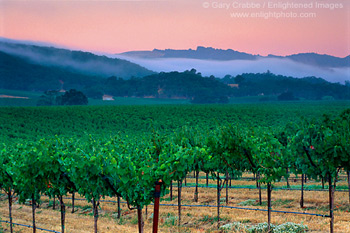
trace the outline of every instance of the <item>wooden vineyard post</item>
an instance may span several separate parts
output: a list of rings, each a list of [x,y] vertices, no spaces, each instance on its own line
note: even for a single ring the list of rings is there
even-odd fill
[[[350,202],[350,171],[347,171],[347,175],[348,185],[349,199],[349,204]]]
[[[267,190],[268,206],[268,232],[270,233],[271,231],[271,191],[272,193],[271,183],[267,183]]]
[[[117,218],[120,219],[121,214],[120,201],[120,197],[118,194],[117,199],[117,205],[118,211]]]
[[[329,202],[330,218],[330,233],[333,233],[334,231],[334,187],[333,187],[331,175],[329,173],[328,177],[329,185]]]
[[[154,206],[153,223],[153,233],[157,233],[158,231],[158,226],[159,214],[159,210],[160,192],[162,183],[161,179],[158,183],[157,181],[155,187],[155,191],[154,198],[155,196]]]
[[[181,224],[181,195],[182,181],[179,180],[178,183],[178,226],[182,225]]]
[[[138,227],[139,233],[143,233],[144,225],[142,214],[142,210],[141,207],[138,206],[137,208],[138,222]]]
[[[8,196],[9,212],[10,228],[10,232],[13,233],[12,217],[12,199],[11,188],[9,188],[8,192]]]
[[[173,198],[173,182],[171,179],[170,186],[170,199],[172,202]]]
[[[259,191],[259,205],[262,205],[262,196],[261,187],[261,183],[259,182],[260,176],[259,172],[257,172],[256,175],[256,184]]]
[[[219,230],[220,226],[220,197],[221,191],[223,187],[223,186],[220,176],[219,171],[217,174],[217,221],[218,219],[217,223],[217,227]]]
[[[220,185],[221,187],[219,174],[218,172],[217,183],[217,222],[218,220],[217,225],[218,230],[220,226]]]
[[[195,171],[195,176],[196,182],[195,189],[194,198],[194,202],[198,202],[198,183],[199,175],[199,171]]]
[[[36,204],[34,196],[34,193],[32,196],[32,209],[33,225],[33,233],[36,233],[36,229],[35,214]]]
[[[207,171],[206,176],[206,185],[208,188],[209,182],[209,173]]]
[[[98,212],[99,200],[96,201],[95,199],[92,200],[93,204],[93,208],[94,222],[94,232],[97,233],[97,226],[98,216]]]
[[[61,232],[64,233],[65,231],[65,204],[64,204],[62,196],[60,194],[59,198],[61,209]]]
[[[326,188],[325,187],[325,181],[324,177],[321,178],[322,184],[322,189]]]
[[[75,204],[74,206],[75,202],[74,204],[75,200],[75,192],[72,192],[72,209],[71,213],[74,213],[74,208]]]
[[[301,182],[302,180],[301,188],[301,192],[300,207],[303,208],[304,206],[304,174],[302,174],[302,177]]]
[[[262,205],[262,194],[261,187],[261,183],[259,183],[259,205]]]
[[[228,198],[229,200],[228,195],[228,171],[226,170],[225,178],[226,186],[226,205],[228,205]]]

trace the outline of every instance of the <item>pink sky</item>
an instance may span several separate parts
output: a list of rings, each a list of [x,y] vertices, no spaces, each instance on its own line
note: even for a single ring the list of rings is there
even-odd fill
[[[348,0],[321,0],[317,2],[337,4],[342,8],[333,10],[327,9],[317,9],[313,0],[291,0],[287,1],[279,0],[223,0],[219,1],[205,0],[167,0],[163,1],[141,0],[106,0],[102,1],[80,0],[0,0],[0,37],[15,39],[48,42],[75,49],[113,53],[118,53],[133,50],[151,50],[155,48],[162,49],[194,49],[198,46],[202,46],[226,49],[232,49],[248,53],[265,55],[269,54],[286,55],[304,52],[313,52],[344,57],[350,54],[350,4]],[[251,9],[233,9],[232,4],[229,9],[214,9],[215,3],[230,3],[234,2],[247,3],[279,2],[302,3],[313,3],[312,8],[306,9],[279,9],[267,8]],[[246,18],[234,18],[229,14],[239,12],[252,14],[262,12],[303,14],[308,13],[317,14],[311,18],[284,18],[274,19],[254,18],[250,16]]]

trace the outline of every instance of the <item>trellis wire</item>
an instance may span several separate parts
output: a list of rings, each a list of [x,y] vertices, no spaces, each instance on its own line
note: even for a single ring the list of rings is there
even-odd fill
[[[298,212],[285,211],[277,210],[271,210],[272,212],[283,213],[289,213],[293,214],[306,215],[322,217],[330,217],[329,215],[321,214],[310,213]],[[269,210],[265,209],[261,209],[244,207],[226,206],[219,205],[223,208],[235,209],[250,210],[259,211],[263,211],[265,212]],[[185,204],[180,206],[185,207],[213,207],[217,208],[217,206],[215,205],[191,205]],[[115,203],[117,203],[117,201],[109,200],[100,200],[100,202]],[[175,204],[160,204],[160,206],[172,206],[176,207],[179,205]],[[127,204],[127,202],[121,202],[119,203]],[[87,200],[85,199],[74,199],[77,200]],[[152,203],[149,205],[153,205]]]
[[[280,213],[304,215],[314,216],[321,217],[329,217],[331,216],[323,214],[307,213],[301,212],[287,211],[275,210],[271,210],[271,212]],[[267,212],[269,210],[265,209],[251,208],[246,207],[226,206],[220,206],[221,208],[236,209],[246,210],[259,211]],[[184,204],[183,207],[206,207],[217,208],[217,206],[215,205],[192,205]],[[36,227],[36,229],[44,231],[57,233],[61,233],[62,232],[42,228]],[[11,223],[14,225],[22,226],[32,228],[34,227],[30,225],[28,225],[16,223]],[[100,200],[100,202],[113,203],[117,203],[117,201],[109,200]],[[175,204],[160,204],[160,206],[171,206],[176,207],[179,205]],[[11,222],[4,220],[0,220],[0,222],[9,223]],[[83,199],[77,198],[75,200],[85,201],[87,199]],[[128,202],[119,202],[125,204]],[[71,199],[67,197],[63,199]],[[153,205],[152,203],[149,205]]]
[[[277,190],[295,191],[301,191],[301,189],[293,188],[281,188],[275,187],[272,189]],[[232,186],[228,186],[229,189],[258,189],[260,188],[252,187],[244,187]],[[330,191],[327,189],[304,189],[304,191]],[[349,190],[345,189],[335,189],[335,192],[349,192]],[[197,187],[204,188],[218,188],[215,186],[199,186]],[[196,186],[192,185],[187,185],[182,187],[194,188]],[[266,187],[261,187],[261,189],[266,189]]]
[[[61,233],[62,232],[46,229],[38,227],[36,227],[36,229],[44,231],[57,233]],[[23,227],[33,228],[33,226],[29,225],[22,224],[16,223],[12,223],[12,225],[25,226]],[[11,222],[4,220],[0,220],[0,222],[9,223]]]

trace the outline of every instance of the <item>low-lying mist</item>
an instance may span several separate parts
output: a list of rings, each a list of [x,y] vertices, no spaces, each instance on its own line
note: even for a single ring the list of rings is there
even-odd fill
[[[65,49],[60,49],[53,47],[40,46],[36,45],[32,46],[30,43],[26,44],[17,44],[0,39],[0,51],[5,52],[5,53],[23,58],[27,60],[31,63],[47,66],[54,66],[61,67],[84,74],[91,75],[101,76],[105,77],[116,76],[127,78],[141,74],[146,75],[153,73],[135,64],[133,64],[128,61],[100,56],[89,52],[77,51],[73,51]]]
[[[194,59],[176,58],[147,59],[137,58],[120,55],[108,55],[106,56],[124,59],[138,64],[156,72],[163,72],[178,71],[180,72],[194,68],[205,76],[213,75],[221,78],[228,74],[233,76],[244,73],[262,73],[268,70],[275,74],[295,77],[299,78],[313,76],[322,78],[330,82],[336,82],[343,83],[347,80],[350,80],[350,68],[327,68],[317,67],[296,62],[289,59],[269,58],[263,58],[255,60],[239,60],[225,61],[203,60]]]
[[[148,59],[119,55],[100,53],[94,53],[99,56],[103,55],[110,58],[117,58],[129,61],[149,69],[144,71],[143,68],[133,64],[120,60],[103,59],[103,57],[97,57],[91,56],[86,53],[83,58],[73,56],[64,49],[57,49],[41,51],[40,49],[29,46],[22,46],[24,45],[49,46],[49,44],[34,42],[17,41],[3,38],[0,37],[0,51],[29,59],[32,62],[44,65],[60,66],[93,75],[102,75],[106,77],[115,76],[126,78],[133,76],[143,76],[153,73],[150,71],[161,72],[179,71],[180,72],[194,68],[204,76],[209,76],[213,75],[221,78],[228,74],[233,76],[244,73],[262,73],[268,70],[275,74],[295,77],[299,78],[313,76],[322,78],[330,82],[336,82],[343,83],[347,80],[350,80],[350,68],[325,68],[318,66],[314,66],[296,62],[286,58],[262,58],[254,60],[234,60],[228,61],[206,60],[182,58],[156,58]]]
[[[56,54],[42,54],[35,51],[30,50],[30,47],[14,47],[16,46],[11,47],[0,44],[0,51],[10,54],[22,57],[27,59],[33,63],[38,64],[49,66],[59,66],[83,72],[84,73],[88,72],[92,75],[100,75],[111,76],[121,71],[120,67],[114,65],[114,66],[100,62],[92,61],[85,61],[83,62],[75,60],[71,57],[67,57],[67,54],[62,55],[58,53]]]

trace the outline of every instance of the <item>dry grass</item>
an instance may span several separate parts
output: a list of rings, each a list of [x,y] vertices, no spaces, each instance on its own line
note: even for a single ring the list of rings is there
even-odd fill
[[[218,232],[216,218],[217,208],[182,207],[182,226],[178,228],[177,223],[178,209],[175,207],[161,206],[160,213],[160,217],[159,232]],[[299,205],[300,195],[300,191],[273,190],[272,197],[273,204],[272,208],[276,210],[281,210],[324,214],[328,214],[328,192],[305,192],[304,197],[305,209],[301,209]],[[122,219],[117,219],[117,207],[116,203],[108,203],[102,202],[100,207],[100,217],[98,223],[99,232],[137,232],[137,216],[135,210],[130,211],[125,204],[121,204],[122,210]],[[66,231],[79,233],[86,232],[93,232],[93,217],[90,203],[76,200],[75,204],[77,209],[76,213],[71,214],[71,200],[66,198],[65,202],[67,206],[66,223]],[[303,215],[272,213],[272,224],[281,224],[287,222],[302,223],[308,226],[311,232],[329,232],[329,218]],[[221,225],[232,222],[242,222],[246,224],[255,224],[267,221],[267,212],[221,208]],[[348,193],[344,192],[336,192],[335,199],[335,232],[345,233],[350,232],[350,206]],[[42,228],[60,231],[60,212],[49,207],[49,199],[43,196],[43,202],[40,207],[36,212],[36,216],[37,226]],[[194,188],[183,188],[182,199],[183,204],[203,204],[216,205],[216,188],[199,188],[199,203],[193,203]],[[236,206],[240,203],[249,199],[258,200],[258,191],[255,189],[229,189],[229,205]],[[14,203],[13,210],[13,218],[14,222],[28,225],[32,225],[31,206]],[[145,232],[152,232],[152,218],[153,206],[149,206],[147,217],[144,208],[143,212],[145,220]],[[6,198],[3,195],[0,204],[0,212],[2,220],[8,220],[8,210]],[[233,181],[231,185],[255,185],[254,181]],[[33,232],[30,228],[15,226],[15,232]],[[177,204],[177,189],[175,186],[173,194],[175,199],[172,201],[163,201],[160,203],[172,203]],[[255,203],[247,207],[266,209],[266,206],[257,206]],[[225,189],[221,192],[223,204],[225,206]],[[4,232],[8,232],[9,226],[3,223],[2,225]],[[263,201],[266,201],[266,193],[263,189]],[[187,182],[194,183],[194,179],[187,179]],[[346,181],[342,181],[339,185],[345,185]],[[116,200],[116,198],[106,198],[109,200]],[[200,181],[205,184],[205,179]],[[210,181],[211,185],[216,182]],[[168,194],[165,198],[169,198]],[[308,182],[308,185],[313,184]]]

